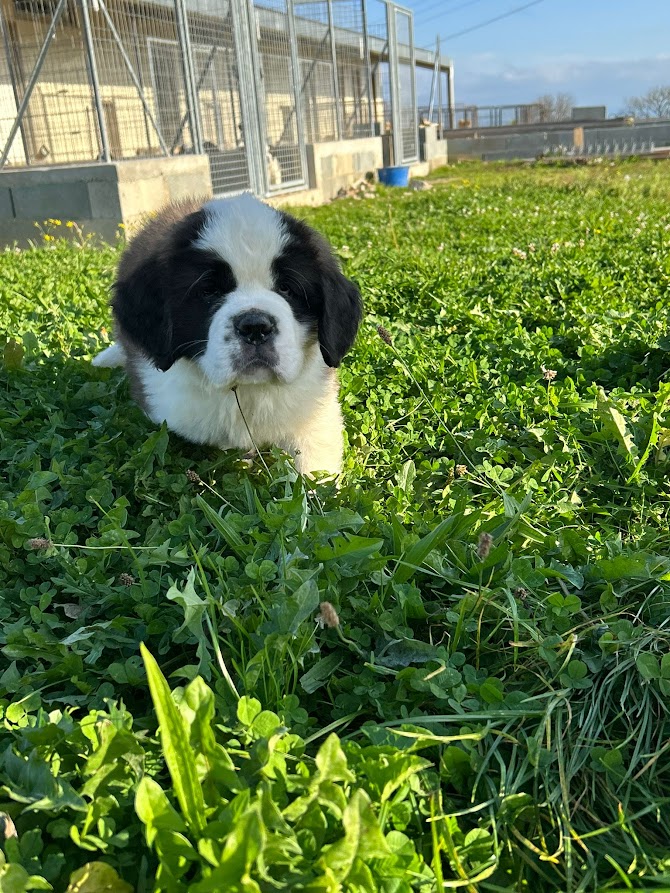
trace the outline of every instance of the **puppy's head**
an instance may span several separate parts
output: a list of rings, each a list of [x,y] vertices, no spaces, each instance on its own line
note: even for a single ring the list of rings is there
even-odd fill
[[[354,341],[363,311],[358,287],[344,277],[326,241],[306,224],[245,194],[237,197],[210,201],[200,207],[190,205],[172,206],[146,226],[130,245],[122,258],[114,288],[113,308],[120,336],[137,348],[160,369],[167,370],[182,357],[196,364],[214,386],[229,387],[242,383],[291,382],[300,376],[309,348],[318,344],[325,364],[336,368]]]

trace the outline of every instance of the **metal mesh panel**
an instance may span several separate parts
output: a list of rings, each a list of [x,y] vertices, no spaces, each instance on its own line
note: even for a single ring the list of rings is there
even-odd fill
[[[236,54],[232,5],[230,0],[220,0],[214,13],[208,0],[189,0],[187,16],[194,70],[195,90],[201,125],[203,151],[208,155],[213,189],[215,195],[248,189],[251,185]]]
[[[443,129],[451,128],[455,126],[454,119],[454,110],[450,107],[449,98],[449,73],[441,70],[438,85],[437,108],[437,121],[439,126]]]
[[[377,134],[391,132],[392,126],[389,45],[386,4],[380,0],[371,0],[367,4],[368,26],[368,37],[371,67],[372,106],[374,129]]]
[[[383,0],[246,0],[0,0],[0,164],[73,163],[202,152],[208,155],[215,194],[251,188],[258,192],[279,192],[306,185],[306,143],[361,137],[392,131],[397,164],[413,160],[418,152],[411,13]],[[424,68],[430,62],[420,54]]]
[[[3,19],[0,23],[1,27],[0,42],[0,146],[4,146],[16,117],[20,100],[12,68],[16,63],[15,53]],[[8,159],[9,164],[22,164],[30,162],[31,147],[23,140],[23,129],[10,148]]]
[[[418,150],[417,139],[417,119],[414,72],[411,19],[410,15],[395,8],[395,17],[397,44],[397,74],[399,93],[399,120],[398,124],[401,136],[400,147],[401,156],[399,160],[402,164],[416,159]]]
[[[437,72],[433,69],[423,68],[417,67],[415,79],[418,104],[417,112],[419,122],[430,120],[432,122],[436,121],[437,109],[437,103],[435,99]],[[430,99],[433,98],[433,109],[430,108]]]
[[[371,107],[369,99],[369,59],[363,0],[308,0],[295,4],[295,20],[301,69],[300,93],[305,114],[307,143],[336,139],[369,136],[371,132]]]
[[[346,139],[369,136],[371,132],[371,119],[369,69],[369,56],[364,26],[365,22],[363,0],[332,0],[332,11],[335,39],[335,53],[339,83],[339,92],[342,118],[341,137]]]
[[[338,125],[331,34],[328,12],[328,2],[295,3],[295,18],[301,81],[300,94],[305,120],[305,138],[308,143],[322,142],[336,139],[338,134]]]
[[[262,132],[264,136],[263,150],[268,184],[272,191],[279,187],[302,184],[305,180],[304,165],[302,150],[302,121],[298,111],[296,82],[297,57],[296,48],[291,39],[293,28],[289,0],[264,0],[253,5],[252,37],[255,37],[255,51],[257,55],[257,70],[260,76],[259,93]]]
[[[55,0],[22,0],[5,9],[5,22],[10,48],[9,57],[5,53],[0,116],[0,130],[3,146],[15,121],[17,104],[14,97],[10,74],[14,75],[14,86],[18,103],[23,99],[42,47],[47,47],[43,64],[26,110],[20,132],[15,137],[7,160],[7,164],[40,164],[98,160],[100,156],[100,145],[95,119],[92,96],[78,10],[73,0],[65,4],[51,39],[46,42],[57,8]]]
[[[131,0],[98,0],[90,6],[91,26],[111,159],[122,159],[193,151],[193,141],[188,124],[186,92],[174,11],[171,5],[139,5]]]

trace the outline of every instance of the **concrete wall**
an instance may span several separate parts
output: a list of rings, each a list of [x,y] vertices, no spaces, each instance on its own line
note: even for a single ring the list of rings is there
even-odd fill
[[[212,193],[209,161],[206,155],[179,155],[166,158],[153,158],[83,165],[38,167],[0,171],[0,244],[24,244],[41,237],[35,226],[50,218],[74,222],[85,231],[113,242],[122,224],[129,233],[150,213],[172,200],[195,196],[210,197]],[[295,192],[276,194],[268,200],[275,205],[316,205],[333,199],[341,188],[347,187],[383,166],[382,136],[307,145],[309,188]],[[427,127],[422,142],[422,160],[410,166],[411,177],[421,177],[447,162],[446,141],[437,139],[436,127]],[[58,233],[67,234],[72,231],[64,227]]]
[[[467,137],[450,138],[446,139],[450,158],[478,158],[484,160],[530,159],[561,149],[577,147],[582,151],[592,155],[600,152],[615,151],[615,143],[619,151],[633,152],[633,143],[639,151],[644,142],[648,148],[652,142],[657,146],[670,145],[670,122],[642,122],[631,125],[611,125],[601,122],[600,126],[589,126],[586,122],[579,127],[573,127],[530,130],[514,133],[511,128],[505,128],[503,132],[496,132],[496,129],[480,130]]]
[[[116,239],[121,223],[130,233],[146,215],[170,201],[195,195],[212,196],[209,162],[206,156],[190,156],[62,167],[53,166],[0,172],[0,244],[26,243],[40,237],[34,223],[42,224],[48,218],[74,222],[80,227],[110,241]],[[62,233],[67,234],[72,231],[63,226]]]
[[[431,170],[436,167],[446,165],[448,160],[447,140],[438,138],[438,128],[432,124],[427,126],[421,125],[419,129],[420,158],[422,162],[427,162]]]
[[[49,218],[74,222],[85,231],[110,241],[116,238],[121,223],[130,234],[147,214],[170,201],[190,196],[210,197],[212,193],[209,161],[206,155],[180,155],[166,158],[130,160],[86,165],[38,167],[0,171],[0,244],[25,244],[40,237],[35,223],[41,224]],[[382,137],[369,138],[307,145],[309,185],[308,189],[275,195],[269,201],[276,205],[317,205],[334,198],[340,188],[346,187],[382,166]],[[412,168],[413,175],[425,175],[432,168],[430,162]],[[58,233],[68,234],[72,231],[64,227]]]
[[[354,140],[328,142],[307,145],[308,180],[312,190],[318,190],[322,201],[327,201],[335,197],[340,188],[345,188],[369,172],[374,172],[383,165],[382,144],[382,137],[369,137]]]

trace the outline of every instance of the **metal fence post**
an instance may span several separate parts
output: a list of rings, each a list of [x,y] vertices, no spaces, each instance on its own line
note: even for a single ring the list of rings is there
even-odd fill
[[[453,67],[451,64],[447,69],[448,85],[449,127],[450,129],[454,129],[455,125],[455,105],[454,90],[453,71]]]
[[[53,17],[34,66],[32,73],[3,149],[0,159],[0,169],[4,166],[16,134],[23,121],[25,113],[42,68],[57,26],[65,7],[66,0],[60,0],[54,12]]]
[[[400,93],[397,44],[396,19],[396,7],[389,1],[386,6],[389,64],[389,82],[391,106],[393,165],[401,165],[403,156],[402,147],[402,118],[400,104]]]
[[[431,85],[428,112],[428,119],[432,124],[435,100],[438,93],[439,95],[439,82],[441,75],[439,63],[440,59],[439,54],[439,36],[436,39],[436,46],[434,54],[433,75],[431,81]]]
[[[203,143],[198,98],[195,88],[195,78],[193,66],[193,56],[190,39],[190,34],[187,15],[183,0],[174,0],[175,8],[175,15],[183,73],[185,94],[194,153],[199,154],[203,153]]]
[[[439,74],[438,79],[438,114],[437,119],[439,138],[442,139],[443,129],[443,102],[442,79],[443,74],[442,69],[441,49],[440,48],[439,38],[438,36],[436,50],[438,57],[438,70]]]
[[[336,46],[332,0],[327,0],[327,12],[331,54],[332,69],[333,91],[336,112],[335,119],[336,139],[341,140],[344,135],[343,119],[344,119],[340,94],[339,83],[339,77],[337,61]]]
[[[261,109],[262,97],[256,87],[254,76],[254,68],[259,64],[257,50],[252,35],[253,11],[246,0],[231,0],[231,13],[233,29],[235,53],[235,64],[238,74],[240,105],[242,124],[241,135],[245,151],[251,187],[257,194],[264,194],[266,189],[265,159],[259,148],[265,144],[264,129],[261,123]]]
[[[413,130],[414,148],[411,158],[405,159],[403,153],[403,160],[411,161],[418,160],[419,156],[418,110],[417,106],[416,83],[416,58],[414,42],[414,30],[413,13],[409,10],[405,10],[408,21],[408,32],[410,51],[409,67],[410,71],[411,113],[411,119],[413,123]]]
[[[100,136],[102,157],[105,162],[111,161],[108,136],[101,94],[94,44],[88,8],[88,0],[80,0],[82,18],[83,32],[87,63]]]
[[[362,25],[363,37],[363,46],[365,61],[367,89],[368,95],[368,110],[371,136],[375,136],[375,118],[373,106],[373,94],[372,71],[369,44],[369,40],[367,14],[367,0],[361,0]]]
[[[1,2],[0,3],[0,27],[7,63],[7,67],[11,82],[12,90],[17,111],[20,105],[20,98],[16,78],[12,56],[11,46]],[[30,154],[22,120],[21,120],[20,129],[23,149],[26,165],[30,165]]]
[[[302,92],[299,88],[300,80],[300,69],[297,51],[298,47],[294,16],[293,0],[286,0],[286,11],[288,27],[291,66],[293,78],[296,114],[296,125],[301,165],[301,178],[305,178],[307,169],[306,144],[304,128],[304,109],[302,101]]]

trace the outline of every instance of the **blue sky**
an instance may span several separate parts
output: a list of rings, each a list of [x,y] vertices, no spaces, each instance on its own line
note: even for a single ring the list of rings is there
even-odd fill
[[[578,105],[606,104],[609,114],[616,114],[624,108],[626,97],[638,95],[659,84],[670,85],[670,0],[547,0],[507,18],[463,36],[447,39],[450,35],[524,4],[528,0],[405,0],[405,5],[413,9],[415,20],[415,41],[418,46],[433,45],[438,32],[443,38],[442,51],[454,60],[456,101],[481,105],[530,102],[543,93],[568,92]]]

